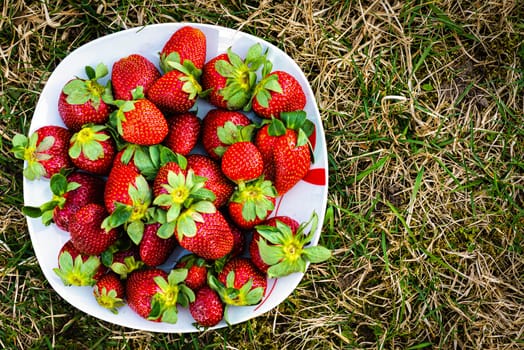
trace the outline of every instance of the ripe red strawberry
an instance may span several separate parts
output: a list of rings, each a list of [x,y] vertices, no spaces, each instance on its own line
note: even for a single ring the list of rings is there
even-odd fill
[[[143,93],[146,94],[151,85],[161,76],[160,72],[152,62],[142,55],[136,54],[132,54],[128,56],[120,59],[113,64],[111,77],[114,99],[119,100],[133,100],[132,91],[140,86],[143,88]]]
[[[159,322],[176,323],[178,318],[177,311],[177,303],[186,308],[195,298],[193,291],[182,283],[185,279],[187,275],[187,270],[183,269],[172,270],[169,274],[157,268],[149,268],[134,271],[129,275],[126,285],[126,296],[129,307],[142,317],[152,321]]]
[[[187,60],[191,61],[194,66],[199,69],[202,69],[206,58],[206,36],[200,29],[190,26],[183,26],[175,31],[170,37],[161,50],[161,65],[164,66],[166,60],[170,61],[173,60],[182,64]]]
[[[272,117],[276,118],[280,118],[280,114],[284,112],[300,110],[304,109],[306,102],[306,96],[299,82],[290,74],[284,71],[274,71],[270,73],[271,65],[268,64],[264,67],[262,80],[256,85],[252,101],[252,108],[255,113],[261,117],[271,119]]]
[[[152,191],[146,179],[137,170],[135,166],[121,164],[113,167],[109,174],[104,191],[104,203],[106,208],[110,215],[105,218],[102,224],[104,229],[109,230],[123,225],[131,240],[137,245],[141,240],[145,222],[150,218],[154,209],[151,205],[152,201]]]
[[[195,291],[202,287],[206,284],[208,271],[205,259],[201,258],[194,254],[188,254],[181,258],[181,260],[176,264],[176,268],[184,268],[188,270],[188,274],[185,280],[185,284],[194,291]]]
[[[326,261],[331,255],[330,250],[322,246],[317,245],[313,247],[309,244],[312,240],[316,230],[318,222],[318,217],[314,211],[311,217],[307,222],[300,224],[297,228],[295,222],[291,221],[290,224],[286,224],[282,218],[278,218],[273,221],[269,221],[266,225],[260,225],[256,227],[257,234],[254,235],[254,241],[257,247],[250,248],[254,255],[256,261],[261,258],[262,261],[258,261],[257,266],[266,271],[269,278],[282,277],[297,272],[304,273],[309,262],[316,263]],[[310,226],[310,233],[305,232],[308,226]]]
[[[194,67],[191,63],[187,62],[184,66],[178,63],[173,64],[174,67],[155,81],[148,91],[146,96],[151,101],[166,114],[170,114],[183,113],[187,112],[195,105],[197,97],[202,94],[202,88],[199,82],[201,72]]]
[[[198,325],[205,327],[211,327],[217,325],[222,320],[224,313],[224,307],[220,298],[216,292],[206,285],[197,291],[194,302],[190,303],[189,308],[190,313]]]
[[[210,103],[220,108],[230,110],[239,110],[245,107],[250,101],[257,79],[256,72],[261,65],[265,62],[266,57],[260,44],[255,44],[248,50],[245,60],[230,49],[225,53],[218,55],[206,63],[203,68],[202,77],[202,86],[204,90],[211,90],[207,97]]]
[[[231,231],[227,222],[223,216],[218,210],[212,213],[199,213],[200,218],[196,221],[193,217],[196,232],[194,234],[184,225],[180,225],[177,229],[177,236],[180,246],[197,255],[205,259],[210,259],[214,260],[222,258],[232,250],[233,244],[233,237]],[[185,215],[195,214],[190,212]]]
[[[158,223],[152,223],[150,224],[146,224],[143,231],[143,236],[139,244],[139,251],[141,260],[147,265],[152,267],[160,265],[165,262],[172,252],[176,245],[176,237],[162,238],[157,235],[158,230],[161,225]]]
[[[86,125],[71,137],[70,143],[69,155],[74,165],[78,168],[87,172],[100,175],[107,175],[113,163],[113,159],[116,152],[116,147],[115,143],[105,126],[101,125]]]
[[[58,267],[53,269],[56,275],[61,279],[65,286],[93,286],[99,278],[105,274],[106,269],[100,262],[100,258],[95,255],[91,255],[83,254],[75,248],[75,247],[70,239],[60,248],[58,255]]]
[[[90,203],[79,209],[73,216],[69,224],[69,228],[71,236],[71,240],[73,244],[81,253],[91,255],[99,255],[108,248],[112,244],[116,241],[118,234],[117,229],[111,229],[107,231],[101,227],[104,219],[109,215],[103,205],[95,203]]]
[[[93,294],[98,304],[116,314],[119,307],[124,306],[125,288],[123,283],[118,275],[112,272],[108,272],[97,281],[93,289]]]
[[[94,69],[91,67],[86,67],[87,79],[77,78],[70,80],[63,88],[60,94],[58,102],[58,111],[60,116],[67,128],[74,132],[79,131],[83,125],[90,123],[97,124],[102,124],[107,122],[112,109],[110,103],[112,99],[110,82],[104,87],[97,81],[108,74],[108,69],[102,62]]]
[[[233,144],[228,147],[222,156],[221,167],[223,174],[235,183],[246,182],[259,178],[262,174],[264,167],[264,165],[261,153],[253,143],[249,141],[241,141]]]
[[[266,276],[259,271],[253,264],[250,259],[241,257],[235,257],[227,262],[216,278],[213,274],[209,277],[210,287],[216,291],[226,305],[232,305],[241,306],[258,304],[264,295],[267,287],[267,283]]]
[[[187,165],[188,169],[192,169],[196,175],[206,178],[205,185],[204,187],[213,192],[215,199],[213,203],[217,209],[225,205],[228,201],[234,190],[234,184],[227,178],[223,174],[219,164],[209,157],[205,155],[197,154],[192,154],[187,157]]]
[[[38,207],[24,207],[23,210],[25,214],[31,217],[41,217],[44,224],[48,225],[53,222],[61,229],[65,231],[69,231],[69,222],[72,216],[83,206],[90,203],[103,203],[103,188],[105,184],[104,180],[93,175],[76,171],[66,175],[59,173],[52,176],[50,180],[50,188],[54,198]]]
[[[27,161],[27,165],[24,169],[23,173],[26,178],[30,180],[38,179],[42,177],[49,178],[56,173],[63,169],[72,167],[72,163],[68,155],[69,141],[72,135],[70,131],[64,127],[52,125],[46,125],[35,130],[30,137],[20,134],[15,135],[12,142],[13,146],[12,150],[16,158]]]
[[[260,255],[259,250],[258,244],[260,239],[263,239],[258,232],[256,226],[255,228],[252,239],[249,245],[249,250],[251,259],[253,263],[261,272],[266,273],[270,266],[263,261]],[[299,222],[292,218],[288,216],[275,216],[268,219],[261,223],[261,227],[265,226],[269,226],[276,227],[276,222],[279,221],[283,224],[288,226],[291,231],[293,235],[295,235],[299,226],[300,226]]]
[[[230,219],[237,226],[242,229],[247,230],[251,229],[266,219],[274,210],[277,194],[273,184],[262,177],[254,181],[247,183],[240,183],[238,187],[233,194],[227,206]]]
[[[238,141],[243,128],[252,124],[251,120],[243,113],[235,111],[229,111],[218,109],[212,109],[204,116],[202,124],[202,143],[205,150],[214,161],[220,159],[227,147],[231,144]],[[250,131],[251,127],[243,132]]]
[[[310,167],[311,159],[311,154],[308,136],[314,132],[314,126],[312,122],[308,120],[305,111],[281,112],[281,119],[274,119],[270,122],[258,130],[254,142],[261,153],[264,161],[264,177],[272,180],[279,195],[286,193],[299,181],[306,175]]]
[[[168,131],[168,127],[166,119],[164,115],[153,102],[144,98],[140,87],[135,92],[135,99],[131,101],[118,100],[115,102],[119,108],[112,114],[111,119],[112,123],[125,141],[140,145],[152,145],[161,143],[167,135]]]
[[[199,139],[201,126],[201,121],[194,112],[186,112],[188,113],[178,114],[167,119],[169,131],[167,136],[164,141],[164,145],[165,145],[174,152],[185,156],[189,154],[196,145]]]

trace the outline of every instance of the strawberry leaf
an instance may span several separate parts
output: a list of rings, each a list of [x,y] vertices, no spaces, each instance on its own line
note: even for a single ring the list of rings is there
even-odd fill
[[[22,208],[22,212],[27,216],[31,217],[32,218],[38,218],[42,216],[42,212],[40,208],[38,207],[27,206],[23,206]]]
[[[165,222],[167,223],[163,223],[159,228],[157,232],[157,234],[160,238],[164,238],[165,239],[170,238],[174,233],[176,226],[176,222]]]
[[[304,254],[307,259],[308,260],[312,263],[318,263],[323,262],[327,260],[331,257],[331,252],[329,249],[322,246],[313,246],[309,247],[304,248]]]
[[[144,230],[144,223],[141,221],[137,220],[132,222],[127,226],[126,231],[131,240],[137,245],[139,244],[142,239]]]
[[[260,255],[262,259],[266,264],[270,265],[274,265],[281,261],[285,256],[285,255],[280,247],[273,245],[268,245],[265,239],[260,239],[257,243]]]

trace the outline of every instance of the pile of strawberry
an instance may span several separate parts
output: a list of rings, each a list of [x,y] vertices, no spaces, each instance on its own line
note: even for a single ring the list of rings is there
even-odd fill
[[[100,305],[115,312],[125,303],[140,316],[153,321],[177,323],[177,306],[188,307],[197,325],[207,327],[215,325],[227,316],[227,306],[255,305],[262,300],[266,290],[267,279],[305,271],[308,262],[322,262],[331,255],[327,248],[309,245],[317,226],[317,215],[313,212],[309,221],[301,223],[288,216],[272,216],[277,197],[287,192],[307,174],[311,163],[310,136],[315,129],[303,110],[307,99],[298,81],[286,71],[272,71],[272,65],[260,44],[251,47],[244,58],[229,50],[206,62],[206,36],[197,27],[183,26],[172,34],[161,51],[158,66],[140,54],[133,54],[113,62],[110,78],[105,86],[99,81],[110,73],[103,63],[86,69],[87,78],[73,77],[64,86],[58,101],[58,112],[65,126],[47,125],[36,130],[30,137],[16,135],[12,141],[15,156],[26,161],[24,174],[29,180],[48,178],[53,198],[38,207],[24,207],[24,212],[69,233],[71,237],[58,253],[58,265],[54,270],[66,286],[93,286],[93,294]],[[196,102],[200,97],[215,106],[204,116],[197,117]],[[177,246],[187,253],[173,266],[163,266]],[[257,118],[249,118],[245,113],[253,111]]]

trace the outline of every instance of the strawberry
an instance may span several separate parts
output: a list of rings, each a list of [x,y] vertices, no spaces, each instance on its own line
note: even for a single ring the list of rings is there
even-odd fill
[[[112,124],[125,141],[140,145],[152,145],[161,143],[167,135],[168,131],[168,127],[166,119],[164,115],[157,107],[154,103],[143,97],[142,88],[140,87],[134,90],[134,100],[130,101],[118,100],[114,102],[119,108],[111,114],[110,119]]]
[[[222,258],[232,250],[233,244],[233,237],[228,224],[222,214],[218,211],[211,213],[198,213],[185,211],[184,216],[191,216],[195,231],[193,234],[191,226],[183,221],[177,228],[177,236],[180,246],[197,255],[205,259],[210,259],[214,260]]]
[[[72,163],[68,155],[69,141],[72,135],[70,131],[64,127],[51,125],[47,125],[37,129],[28,137],[21,134],[16,134],[13,138],[12,144],[13,146],[12,151],[16,158],[24,160],[28,163],[23,171],[24,176],[30,180],[40,179],[41,177],[48,178],[63,169],[72,167]]]
[[[188,254],[181,258],[181,259],[176,265],[177,268],[184,268],[188,270],[188,274],[185,280],[185,284],[194,291],[195,291],[202,287],[206,284],[207,279],[208,269],[206,263],[204,259],[194,254]]]
[[[158,236],[157,231],[161,225],[158,223],[153,223],[151,224],[146,224],[143,232],[143,236],[139,244],[139,251],[141,260],[148,266],[158,266],[165,262],[172,252],[176,244],[176,240],[173,236],[165,239]]]
[[[223,174],[219,164],[209,157],[205,155],[197,154],[192,154],[187,157],[188,169],[192,169],[196,175],[206,178],[204,188],[212,191],[215,196],[213,203],[217,209],[225,205],[228,201],[234,190],[234,184],[227,178]]]
[[[169,129],[168,134],[164,142],[165,145],[174,152],[186,156],[191,152],[196,145],[199,139],[201,126],[201,121],[194,112],[186,112],[188,113],[178,114],[168,118],[168,127]]]
[[[247,230],[251,229],[256,225],[265,220],[274,210],[277,194],[273,184],[262,177],[256,180],[246,183],[239,183],[238,187],[232,195],[227,207],[230,219],[237,226],[242,229]]]
[[[217,277],[210,275],[208,280],[210,287],[216,291],[227,306],[232,305],[239,306],[254,305],[259,303],[264,295],[267,287],[267,282],[266,278],[253,264],[250,259],[241,257],[234,257],[225,264],[223,269],[219,272]]]
[[[151,101],[166,114],[170,114],[183,113],[187,112],[195,105],[197,97],[202,96],[202,88],[199,82],[201,71],[195,68],[191,62],[188,61],[183,65],[177,62],[171,62],[172,68],[156,80],[147,92],[147,98]]]
[[[129,275],[126,285],[126,296],[129,307],[142,317],[152,321],[159,322],[176,323],[178,318],[177,311],[177,304],[187,307],[189,303],[194,301],[195,297],[193,291],[186,286],[183,282],[187,275],[187,270],[183,269],[179,269],[173,270],[168,274],[164,271],[157,268],[149,268],[134,271]]]
[[[233,144],[228,147],[222,156],[221,167],[223,174],[235,183],[246,182],[259,178],[262,174],[264,167],[264,165],[261,153],[253,143],[249,141],[241,141]]]
[[[245,107],[251,99],[254,87],[257,81],[256,71],[265,62],[266,58],[264,53],[260,44],[256,44],[250,47],[244,60],[229,48],[226,53],[221,54],[215,57],[206,63],[202,70],[202,89],[211,91],[207,97],[210,103],[219,108],[230,110],[239,110]]]
[[[190,26],[183,26],[175,31],[165,43],[160,55],[161,65],[165,70],[166,61],[175,61],[184,64],[186,60],[190,61],[197,69],[202,69],[206,58],[206,36],[200,29]]]
[[[110,102],[112,101],[111,86],[109,82],[104,86],[97,81],[108,74],[108,69],[102,62],[94,68],[88,66],[85,68],[88,79],[76,78],[69,81],[63,88],[60,94],[58,102],[58,111],[60,116],[67,128],[74,132],[79,131],[83,125],[90,123],[97,124],[102,124],[107,122],[112,109]]]
[[[70,141],[69,155],[74,165],[80,169],[90,173],[102,175],[107,175],[113,163],[113,159],[116,152],[116,146],[105,126],[101,125],[84,125],[78,132],[73,135]]]
[[[151,85],[161,76],[160,72],[152,62],[145,57],[139,54],[133,54],[122,58],[115,62],[112,67],[111,81],[115,100],[133,100],[132,91],[140,86],[143,88],[144,95],[146,94]]]
[[[263,261],[260,255],[258,247],[259,241],[261,237],[257,230],[257,226],[256,226],[251,240],[249,246],[249,251],[251,259],[254,264],[258,269],[264,273],[267,273],[267,271],[270,266]],[[283,224],[288,226],[291,231],[293,235],[295,235],[299,226],[300,226],[299,222],[292,218],[288,216],[276,216],[267,219],[260,224],[260,227],[268,226],[277,227],[277,221]]]
[[[204,116],[202,123],[202,143],[205,150],[214,161],[220,159],[227,147],[240,139],[240,134],[245,126],[248,126],[252,124],[251,120],[243,113],[236,111],[229,111],[218,109],[212,109]],[[253,127],[245,129],[244,133],[254,130]]]
[[[105,230],[102,226],[102,222],[106,218],[108,214],[103,204],[91,203],[82,207],[73,215],[69,224],[69,228],[71,236],[71,240],[73,244],[81,253],[91,255],[99,255],[108,248],[112,244],[116,241],[118,234],[116,229]]]
[[[71,240],[68,240],[61,248],[58,254],[58,267],[53,269],[56,275],[61,279],[65,286],[93,286],[99,278],[104,274],[106,269],[101,265],[99,256],[93,255],[88,255],[82,253],[76,249]]]
[[[306,175],[310,167],[311,159],[311,155],[310,146],[308,138],[314,131],[314,124],[308,120],[305,111],[294,111],[292,112],[283,112],[280,119],[274,119],[270,122],[259,129],[255,137],[254,143],[261,152],[264,163],[264,176],[273,181],[278,194],[281,195],[288,191],[299,181]]]
[[[299,82],[290,74],[284,71],[274,71],[270,73],[271,68],[271,64],[266,64],[262,73],[263,77],[254,90],[252,102],[252,109],[257,115],[263,118],[280,118],[280,113],[290,111],[300,110],[304,109],[306,102],[306,96]]]
[[[152,191],[146,179],[137,170],[133,165],[127,165],[122,164],[113,167],[108,176],[104,192],[104,203],[106,208],[110,215],[105,218],[102,224],[104,229],[109,230],[123,225],[128,235],[136,245],[141,241],[144,228],[144,223],[149,221],[153,217],[154,209],[151,205],[152,201]]]
[[[112,272],[108,272],[98,280],[94,286],[93,290],[93,294],[98,304],[116,314],[118,308],[124,306],[125,287],[123,283],[118,275]]]
[[[103,193],[101,190],[105,184],[104,180],[93,175],[76,171],[66,175],[59,173],[53,175],[50,180],[50,188],[53,195],[52,199],[38,207],[23,207],[24,213],[32,218],[41,217],[44,224],[48,225],[54,222],[60,230],[69,231],[69,222],[72,216],[83,206],[90,203],[103,203]]]
[[[206,285],[198,290],[196,293],[194,302],[189,304],[189,309],[190,313],[198,325],[205,327],[211,327],[216,325],[222,320],[224,313],[224,308],[221,300],[218,294],[212,289]]]
[[[274,222],[269,221],[267,225],[261,225],[256,227],[256,231],[261,238],[253,237],[258,247],[258,252],[264,264],[263,269],[267,266],[267,274],[269,278],[282,277],[297,272],[304,273],[309,262],[316,263],[326,261],[331,255],[330,250],[322,246],[314,246],[308,245],[312,240],[316,230],[318,222],[318,216],[314,212],[311,217],[307,222],[300,224],[298,228],[294,229],[296,225],[292,221],[290,225],[286,224],[282,218],[273,220]],[[305,232],[308,226],[310,226],[310,233]],[[255,253],[257,257],[256,249],[254,249]]]

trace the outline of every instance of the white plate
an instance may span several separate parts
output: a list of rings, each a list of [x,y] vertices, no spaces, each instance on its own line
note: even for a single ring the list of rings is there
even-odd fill
[[[62,86],[74,76],[85,77],[85,66],[95,66],[102,61],[110,69],[114,61],[136,52],[146,57],[158,66],[158,54],[172,33],[184,25],[192,25],[202,30],[207,38],[207,61],[230,47],[243,58],[249,47],[256,43],[261,43],[263,47],[269,49],[268,57],[274,64],[274,70],[284,70],[295,76],[304,89],[307,100],[306,110],[308,117],[316,124],[316,146],[314,150],[314,162],[310,169],[315,169],[308,178],[312,181],[300,181],[294,188],[279,199],[274,215],[289,215],[300,222],[308,220],[313,211],[319,215],[319,223],[323,222],[327,200],[327,154],[324,133],[317,105],[309,83],[300,68],[290,57],[277,47],[259,38],[239,31],[217,26],[192,23],[171,23],[154,25],[126,30],[102,37],[86,44],[69,54],[55,69],[44,88],[37,104],[30,128],[30,133],[44,125],[63,125],[57,110],[57,103]],[[114,324],[148,331],[177,333],[198,331],[192,324],[194,321],[186,308],[179,307],[179,321],[175,324],[159,323],[146,320],[138,316],[127,306],[122,307],[116,315],[98,305],[93,296],[91,287],[66,287],[51,269],[57,267],[57,256],[60,248],[69,239],[69,234],[52,225],[47,227],[42,224],[40,219],[27,218],[30,235],[37,258],[46,278],[59,295],[75,307],[90,315]],[[303,274],[296,273],[286,277],[269,280],[266,294],[259,305],[248,307],[230,307],[229,319],[232,324],[240,323],[269,311],[287,298],[301,281]],[[24,200],[26,205],[37,206],[49,200],[51,196],[47,180],[30,181],[24,178]],[[207,102],[198,100],[198,116],[203,117],[211,107]],[[321,230],[320,224],[313,239],[313,245],[318,242]],[[214,328],[227,326],[223,321]]]

